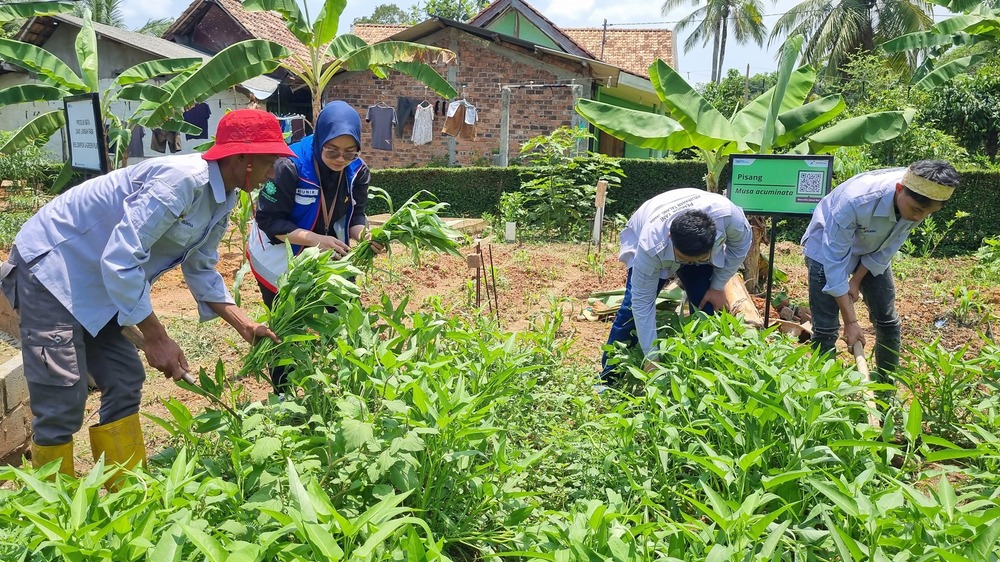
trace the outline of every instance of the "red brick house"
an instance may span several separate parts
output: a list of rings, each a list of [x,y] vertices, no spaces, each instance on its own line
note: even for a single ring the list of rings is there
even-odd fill
[[[496,0],[467,23],[434,17],[414,26],[358,25],[351,31],[369,43],[389,40],[408,41],[448,48],[458,55],[454,63],[434,67],[478,113],[474,138],[460,138],[441,134],[445,119],[442,106],[454,100],[441,100],[435,93],[408,76],[392,72],[384,81],[367,72],[343,72],[333,79],[324,95],[324,99],[343,99],[355,107],[364,119],[369,107],[380,103],[398,109],[400,96],[439,105],[433,116],[432,141],[419,145],[412,142],[413,117],[408,118],[399,132],[393,131],[392,150],[373,150],[371,125],[365,124],[363,135],[365,158],[373,168],[422,166],[430,163],[467,165],[511,162],[524,141],[562,126],[587,126],[573,108],[576,99],[587,98],[658,113],[660,103],[648,78],[647,68],[658,57],[676,69],[675,38],[669,29],[644,29],[600,28],[560,29],[523,0]],[[299,52],[303,48],[287,30],[278,14],[263,12],[246,13],[238,0],[194,0],[163,37],[214,53],[235,41],[256,37],[270,39]],[[308,114],[307,90],[295,90],[291,77],[283,76],[285,85],[268,102],[268,109],[279,114],[296,111]],[[608,154],[641,158],[660,156],[653,151],[634,147],[600,134],[596,149]]]

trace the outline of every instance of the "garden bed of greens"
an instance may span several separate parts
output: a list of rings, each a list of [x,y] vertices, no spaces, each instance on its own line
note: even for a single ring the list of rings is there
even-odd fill
[[[102,465],[79,481],[14,467],[0,468],[0,477],[19,485],[0,492],[0,557],[4,560],[469,560],[489,557],[547,560],[988,560],[995,556],[1000,527],[997,487],[1000,482],[1000,397],[994,384],[1000,349],[987,341],[972,361],[929,346],[928,356],[979,378],[953,395],[962,411],[947,433],[926,434],[921,403],[894,404],[882,429],[868,426],[860,373],[836,362],[813,359],[807,348],[745,328],[731,316],[690,321],[662,343],[667,361],[652,373],[633,370],[629,388],[594,395],[590,370],[574,366],[560,328],[563,317],[556,307],[521,334],[506,333],[484,318],[458,316],[431,302],[419,312],[407,312],[405,300],[360,308],[348,283],[316,283],[324,310],[316,311],[296,345],[271,349],[270,360],[289,363],[299,398],[251,402],[242,397],[223,364],[201,375],[203,387],[230,407],[192,411],[176,399],[167,402],[170,415],[156,421],[172,435],[172,443],[114,494],[102,492]],[[306,251],[295,260],[296,270],[337,277],[349,266]]]

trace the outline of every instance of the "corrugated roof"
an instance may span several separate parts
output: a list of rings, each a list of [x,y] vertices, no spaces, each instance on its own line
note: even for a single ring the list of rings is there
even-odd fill
[[[211,56],[200,51],[160,38],[98,23],[92,23],[98,37],[104,37],[159,57],[170,58],[199,57],[207,61]],[[51,35],[57,21],[63,22],[81,29],[85,21],[75,16],[61,14],[54,16],[38,17],[30,19],[17,35],[18,39],[41,47]],[[259,76],[241,83],[245,87],[253,91],[258,98],[265,98],[275,91],[279,82],[271,77]]]
[[[569,28],[561,30],[576,42],[594,55],[597,59],[620,68],[632,74],[648,78],[648,68],[657,59],[662,59],[672,68],[676,68],[673,32],[668,29],[632,29],[610,28],[606,31],[601,28]]]

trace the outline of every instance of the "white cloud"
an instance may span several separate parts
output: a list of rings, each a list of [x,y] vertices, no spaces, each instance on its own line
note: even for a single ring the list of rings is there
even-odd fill
[[[177,18],[191,3],[187,0],[128,0],[122,3],[122,13],[126,26],[130,29],[135,29],[140,27],[150,20],[168,17]]]

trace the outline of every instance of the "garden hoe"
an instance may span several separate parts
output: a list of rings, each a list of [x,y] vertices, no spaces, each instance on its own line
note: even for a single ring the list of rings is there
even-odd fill
[[[210,401],[223,408],[235,417],[239,417],[233,409],[216,397],[213,393],[209,392],[201,386],[189,372],[184,372],[182,376],[182,380],[192,386],[199,390],[198,394],[207,397]],[[144,337],[140,330],[134,326],[126,326],[122,328],[122,334],[134,345],[140,350],[145,351],[145,342]]]
[[[852,346],[852,350],[857,368],[863,374],[866,384],[871,382],[870,371],[864,353],[864,349],[860,341],[856,341]],[[881,422],[875,412],[878,412],[871,390],[864,390],[865,401],[870,410],[868,415],[869,423],[872,427],[881,428]]]

